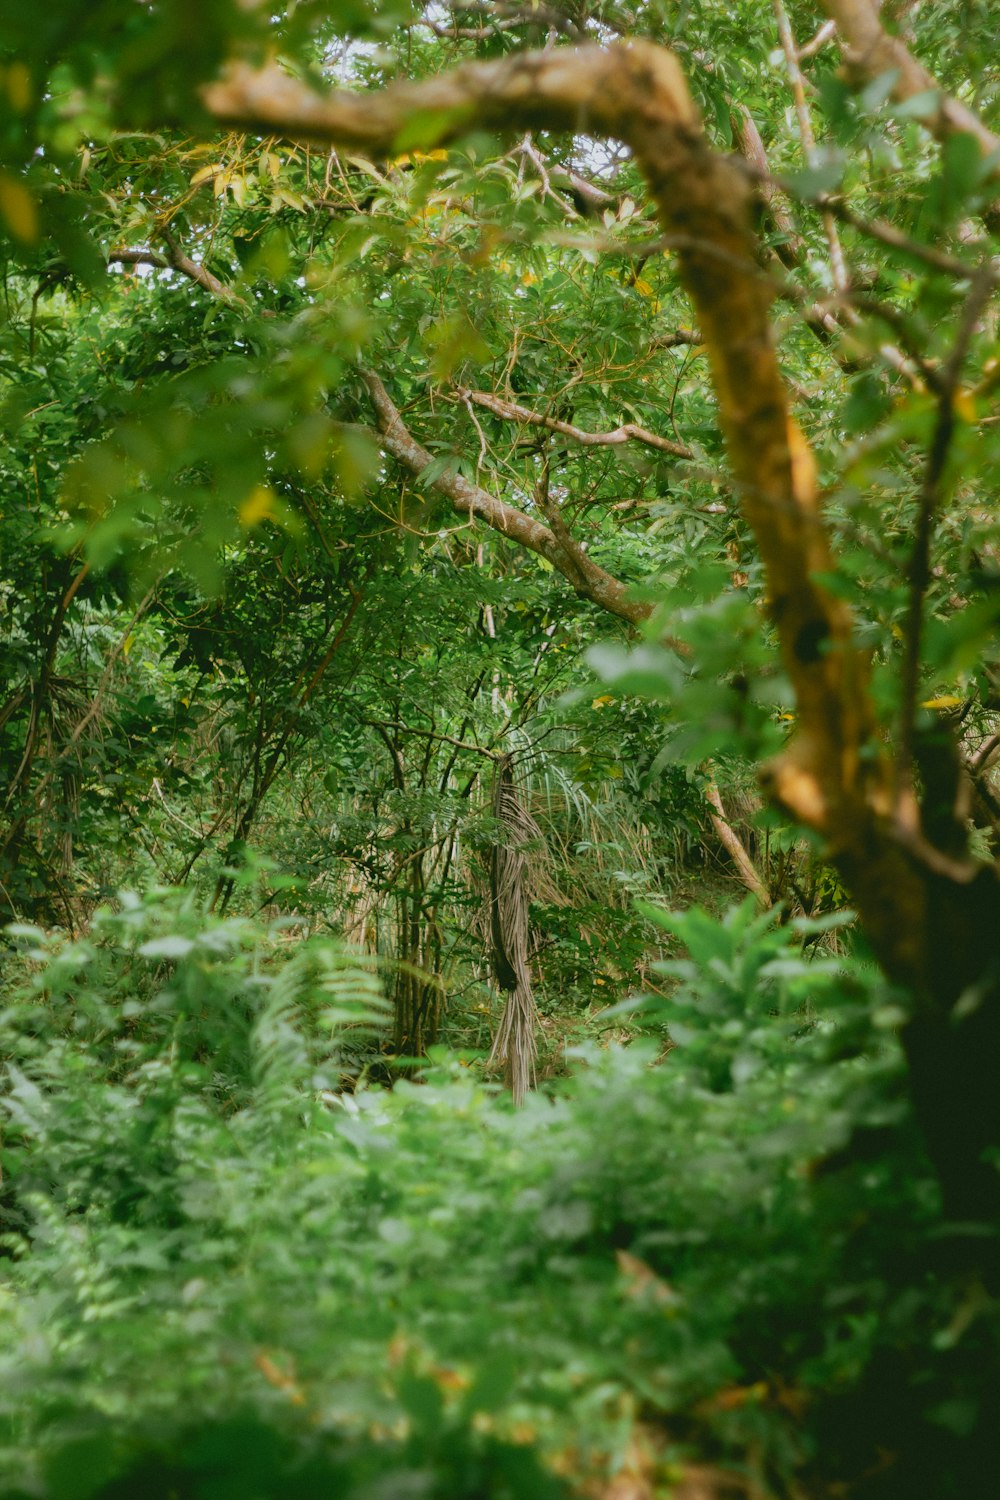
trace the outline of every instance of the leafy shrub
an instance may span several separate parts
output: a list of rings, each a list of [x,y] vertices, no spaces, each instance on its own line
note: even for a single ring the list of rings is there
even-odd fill
[[[629,1047],[577,1049],[572,1076],[516,1112],[464,1062],[436,1050],[421,1080],[366,1087],[359,1048],[382,1014],[370,972],[330,945],[289,945],[246,922],[208,922],[179,897],[159,894],[102,914],[82,941],[22,932],[23,956],[8,962],[11,1001],[0,1022],[9,1078],[5,1162],[8,1261],[0,1295],[0,1488],[64,1500],[131,1494],[498,1497],[558,1494],[552,1470],[607,1475],[627,1461],[637,1422],[655,1434],[649,1473],[663,1495],[687,1451],[751,1471],[768,1495],[800,1494],[803,1483],[862,1480],[872,1495],[959,1494],[999,1425],[987,1370],[997,1354],[995,1304],[948,1260],[952,1237],[904,1102],[892,996],[856,958],[803,957],[803,930],[758,918],[745,906],[716,921],[697,911],[659,917],[691,955],[671,965],[676,986]],[[235,1455],[257,1452],[251,1484]]]

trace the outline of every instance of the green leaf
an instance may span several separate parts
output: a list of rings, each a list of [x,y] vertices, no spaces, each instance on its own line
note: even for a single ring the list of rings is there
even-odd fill
[[[195,942],[178,934],[150,940],[140,945],[137,951],[143,956],[151,958],[171,958],[178,959],[186,956],[195,948]]]

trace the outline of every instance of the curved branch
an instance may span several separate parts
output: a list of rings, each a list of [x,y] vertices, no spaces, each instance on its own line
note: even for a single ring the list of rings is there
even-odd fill
[[[147,265],[154,268],[175,270],[215,297],[233,306],[247,306],[245,300],[201,264],[193,260],[182,251],[169,231],[163,230],[161,236],[167,246],[168,254],[146,249],[125,248],[109,252],[107,257],[108,265],[115,263],[127,266]]]
[[[440,145],[455,140],[476,126],[508,131],[532,127],[599,131],[628,140],[637,88],[647,92],[640,114],[658,119],[661,125],[697,127],[697,117],[676,58],[652,44],[634,43],[627,47],[586,46],[514,54],[491,62],[471,63],[419,83],[401,82],[367,94],[338,89],[321,95],[273,64],[258,71],[240,63],[202,92],[207,106],[216,119],[234,125],[309,137],[385,157],[414,145]]]
[[[460,475],[443,471],[430,484],[448,498],[455,509],[477,519],[543,558],[571,583],[576,593],[631,624],[637,625],[651,615],[651,605],[630,599],[627,586],[591,561],[578,547],[567,548],[552,529]],[[411,435],[379,376],[369,370],[362,370],[362,376],[378,418],[378,440],[381,446],[415,475],[421,475],[432,462],[432,455]]]
[[[632,440],[683,459],[692,459],[695,455],[687,446],[663,437],[633,423],[626,423],[611,431],[594,433],[585,431],[568,422],[533,411],[521,405],[496,396],[491,393],[458,387],[457,392],[460,398],[474,403],[504,419],[541,427],[568,437],[582,446],[620,446]]]
[[[877,6],[870,0],[822,0],[823,8],[835,23],[842,42],[848,68],[865,83],[890,72],[894,77],[892,92],[895,99],[902,101],[926,92],[938,92],[939,100],[937,111],[923,122],[939,140],[958,132],[974,135],[984,156],[1000,151],[1000,140],[973,111],[946,95],[933,75],[918,62],[901,39],[887,33],[881,22]],[[999,159],[992,167],[991,177],[1000,178]]]

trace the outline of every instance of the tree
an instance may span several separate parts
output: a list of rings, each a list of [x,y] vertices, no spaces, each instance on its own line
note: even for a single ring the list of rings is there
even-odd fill
[[[372,444],[459,512],[542,557],[581,596],[635,626],[653,618],[648,651],[670,683],[710,633],[706,615],[682,632],[573,536],[557,471],[571,452],[636,445],[658,462],[691,463],[695,448],[648,417],[583,425],[572,349],[558,389],[544,387],[559,340],[522,356],[516,329],[505,361],[490,352],[490,337],[514,321],[519,292],[503,306],[494,289],[499,246],[565,219],[567,194],[599,214],[612,249],[629,249],[641,191],[653,197],[660,230],[639,243],[642,272],[623,281],[640,309],[652,276],[673,279],[648,258],[666,253],[692,306],[709,365],[737,504],[764,574],[758,579],[795,706],[789,743],[761,771],[771,800],[825,843],[886,972],[909,996],[903,1032],[914,1104],[954,1217],[997,1222],[1000,1188],[991,1154],[1000,1140],[1000,896],[994,863],[970,857],[964,798],[991,755],[990,631],[995,614],[989,502],[975,493],[994,440],[977,411],[996,391],[988,322],[998,273],[979,225],[995,226],[996,139],[973,111],[947,96],[872,4],[826,6],[862,94],[860,106],[825,67],[816,88],[843,155],[822,159],[808,135],[809,99],[790,16],[776,3],[809,166],[795,181],[769,175],[745,114],[736,130],[756,166],[724,151],[747,60],[725,53],[734,29],[761,21],[753,5],[726,19],[709,6],[687,34],[656,9],[638,17],[612,6],[545,16],[573,45],[511,51],[509,41],[539,28],[536,15],[400,9],[360,14],[342,29],[383,37],[404,24],[415,79],[355,91],[324,88],[284,64],[260,62],[272,25],[261,9],[217,6],[198,28],[198,51],[180,71],[169,49],[187,14],[181,6],[139,10],[119,45],[109,14],[91,12],[60,66],[113,121],[207,120],[240,134],[206,150],[146,138],[137,163],[97,116],[68,132],[54,121],[50,37],[28,42],[30,86],[7,61],[11,159],[26,169],[3,178],[6,224],[48,296],[67,274],[92,277],[95,218],[110,197],[111,258],[188,277],[236,327],[247,308],[281,371],[247,399],[235,369],[204,374],[200,396],[247,440],[301,468],[309,436],[335,453],[341,488],[372,472]],[[161,394],[74,465],[67,492],[96,518],[111,488],[120,508],[79,533],[95,562],[142,530],[151,476],[168,469],[180,504],[201,504],[201,514],[281,517],[274,483],[222,457],[191,416],[192,384],[173,407]],[[251,201],[250,163],[270,197],[296,214],[307,197],[340,233],[332,258],[313,257],[313,292],[284,324],[280,296],[261,288],[268,254]],[[848,398],[835,420],[864,440],[837,478],[822,374],[797,421],[772,330],[776,297],[802,307],[803,372],[832,371]],[[252,267],[236,284],[179,249],[177,223],[206,234],[213,214],[196,208],[195,189],[205,182],[242,212],[217,257]],[[568,144],[579,134],[631,148],[627,196],[589,184]],[[29,155],[39,137],[74,146],[81,127],[104,136],[98,180],[71,188],[63,163]],[[420,424],[433,432],[436,406],[465,414],[481,445],[473,466],[441,426],[438,453],[416,439],[402,410],[424,398]],[[948,37],[963,39],[947,70],[966,93],[971,44],[956,6],[913,20],[940,58]],[[336,298],[361,284],[376,239],[379,277],[401,277],[399,295],[367,301],[368,330]],[[545,279],[525,271],[520,285],[547,318],[580,304],[536,251]],[[658,334],[635,334],[624,317],[615,333],[635,391]],[[280,141],[332,145],[321,187],[311,155],[298,148],[299,196],[283,179]],[[522,434],[509,480],[482,481],[505,422]],[[423,78],[441,40],[493,55]],[[414,226],[378,222],[394,200],[420,222],[421,274],[407,287]],[[386,348],[416,314],[425,319],[421,370],[411,341],[386,369]],[[63,566],[49,609],[55,635],[82,573]],[[275,35],[307,64],[309,7]],[[96,41],[109,48],[117,94],[80,62]],[[809,283],[817,245],[830,263],[829,293],[815,305]],[[706,134],[680,59],[694,66],[716,140]],[[282,415],[309,388],[312,411],[285,434]],[[382,84],[378,55],[357,60],[355,82]],[[61,247],[53,258],[35,228],[39,202]],[[527,199],[528,213],[505,218],[500,186]],[[911,174],[882,190],[878,171],[894,158]],[[468,376],[491,364],[500,389],[479,391]],[[159,450],[149,434],[169,414],[176,427]],[[755,603],[728,595],[743,632]],[[748,695],[745,674],[730,671],[729,699]],[[516,175],[504,150],[512,134],[523,142]],[[28,726],[22,764],[35,752],[37,714]],[[824,479],[803,428],[817,428]],[[873,574],[867,550],[879,543],[882,567]],[[464,158],[439,153],[472,137]],[[788,230],[789,197],[805,227]],[[771,214],[763,248],[755,222]],[[148,248],[122,242],[145,231]],[[44,662],[35,694],[49,691]],[[41,290],[30,307],[34,338]]]

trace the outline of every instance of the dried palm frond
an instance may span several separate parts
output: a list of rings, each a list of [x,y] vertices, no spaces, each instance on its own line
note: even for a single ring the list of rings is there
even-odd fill
[[[519,798],[513,774],[511,755],[504,755],[497,762],[493,795],[493,812],[498,828],[490,863],[492,961],[498,985],[509,993],[490,1055],[490,1062],[504,1062],[506,1080],[518,1105],[534,1082],[536,1012],[528,963],[530,846],[541,837],[539,828]]]

